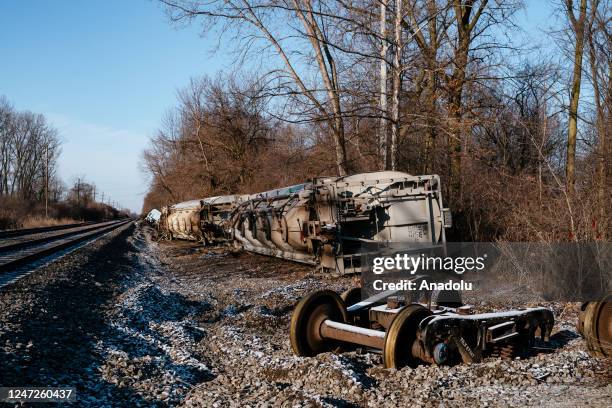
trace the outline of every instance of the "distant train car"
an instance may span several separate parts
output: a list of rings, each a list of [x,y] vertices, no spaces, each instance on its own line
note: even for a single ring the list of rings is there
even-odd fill
[[[175,204],[171,206],[162,208],[162,213],[160,218],[159,227],[162,234],[171,239],[180,239],[200,241],[206,243],[211,243],[225,239],[230,235],[226,225],[231,216],[231,213],[242,200],[242,196],[235,195],[213,197],[197,200],[192,200]]]
[[[160,211],[156,209],[152,209],[147,215],[144,220],[155,226],[159,225],[160,217],[161,217],[161,213]]]
[[[252,195],[235,209],[232,225],[235,244],[249,251],[316,265],[342,273],[360,272],[360,258],[365,244],[380,243],[417,243],[439,248],[445,241],[445,228],[450,226],[450,213],[443,208],[439,177],[435,175],[416,176],[394,171],[385,171],[341,177],[315,178],[311,182]]]

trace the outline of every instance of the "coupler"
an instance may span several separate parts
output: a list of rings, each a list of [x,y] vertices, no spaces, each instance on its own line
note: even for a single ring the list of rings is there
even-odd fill
[[[513,357],[522,353],[539,336],[544,341],[548,341],[554,324],[554,314],[547,308],[533,308],[494,313],[472,314],[470,308],[465,306],[454,307],[406,302],[393,291],[386,292],[348,306],[343,299],[354,298],[354,290],[341,296],[329,289],[309,294],[298,303],[292,315],[290,330],[291,347],[297,356],[313,356],[319,353],[331,351],[339,352],[342,348],[359,346],[382,354],[384,367],[397,368],[425,363],[441,365],[446,364],[477,362],[487,356]]]

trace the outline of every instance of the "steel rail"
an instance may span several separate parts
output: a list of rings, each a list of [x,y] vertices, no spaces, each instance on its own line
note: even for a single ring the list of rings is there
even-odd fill
[[[44,227],[40,227],[23,229],[4,230],[0,230],[0,238],[14,237],[33,234],[53,231],[74,228],[92,224],[94,222],[89,222],[75,223]]]
[[[106,221],[108,222],[92,223],[78,227],[71,228],[71,230],[64,232],[66,229],[61,230],[56,234],[47,235],[40,237],[36,237],[36,236],[45,232],[23,235],[16,238],[25,238],[22,240],[18,240],[14,242],[9,242],[5,244],[0,240],[0,254],[8,251],[12,251],[56,240],[62,238],[97,229],[107,225],[113,225],[117,221]],[[27,239],[29,235],[35,236],[32,239]],[[54,231],[46,231],[49,232],[56,232]]]
[[[133,221],[130,219],[115,222],[111,224],[106,224],[85,230],[87,231],[79,230],[69,234],[64,234],[60,237],[54,235],[54,240],[44,242],[37,245],[26,248],[11,254],[5,254],[0,257],[0,272],[5,272],[10,271],[57,252],[99,235],[103,234]]]

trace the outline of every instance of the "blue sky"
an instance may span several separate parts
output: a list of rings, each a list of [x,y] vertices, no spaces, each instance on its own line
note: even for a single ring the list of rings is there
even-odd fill
[[[67,184],[77,175],[95,183],[106,196],[139,213],[147,186],[139,167],[141,153],[147,144],[148,137],[155,132],[165,111],[176,104],[176,89],[186,86],[190,77],[206,74],[213,76],[220,70],[231,69],[231,58],[221,53],[212,56],[210,51],[215,44],[208,39],[200,37],[197,25],[177,29],[170,24],[160,4],[150,0],[100,0],[96,1],[40,0],[0,0],[0,95],[6,95],[16,108],[45,114],[60,132],[63,142],[60,175]],[[547,0],[527,0],[527,11],[520,13],[518,22],[535,38],[543,39],[538,30],[550,26],[550,8]]]
[[[58,1],[0,0],[0,94],[6,95],[16,108],[42,113],[58,128],[64,143],[60,167],[60,175],[68,184],[74,176],[83,175],[114,200],[136,211],[140,210],[146,185],[139,168],[140,155],[150,135],[154,133],[164,112],[176,102],[176,89],[186,85],[190,77],[207,73],[214,74],[228,65],[231,61],[221,62],[219,56],[211,57],[207,40],[201,38],[196,27],[176,29],[168,21],[161,6],[156,2],[144,0],[116,1]]]

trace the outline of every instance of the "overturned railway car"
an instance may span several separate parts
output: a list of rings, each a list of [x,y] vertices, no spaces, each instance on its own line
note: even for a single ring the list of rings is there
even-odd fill
[[[195,240],[207,243],[229,240],[236,246],[248,251],[314,265],[341,273],[360,272],[360,259],[365,245],[376,243],[417,243],[441,248],[445,241],[445,228],[450,227],[450,214],[443,206],[440,181],[437,175],[414,176],[397,171],[383,171],[342,177],[328,177],[316,178],[306,183],[250,195],[220,196],[188,201],[163,208],[159,225],[163,236],[167,238]]]
[[[235,244],[249,251],[315,265],[342,273],[360,272],[360,259],[365,245],[376,243],[416,243],[439,247],[445,242],[445,229],[450,223],[450,214],[443,207],[439,176],[435,175],[416,176],[394,171],[384,171],[341,177],[316,178],[307,183],[251,195],[237,207],[233,214],[232,229]]]

